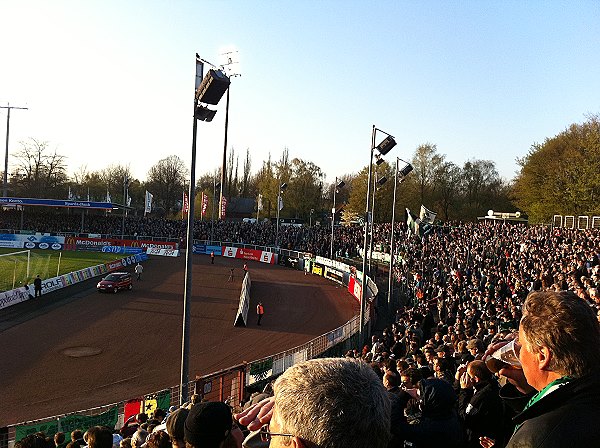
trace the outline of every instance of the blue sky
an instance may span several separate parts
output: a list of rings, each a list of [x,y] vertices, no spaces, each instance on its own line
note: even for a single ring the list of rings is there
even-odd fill
[[[222,53],[237,48],[241,76],[232,79],[228,142],[242,158],[249,147],[255,172],[270,152],[275,160],[286,146],[291,156],[311,160],[323,169],[329,181],[345,173],[355,172],[368,163],[372,124],[396,137],[398,145],[387,157],[409,159],[419,144],[432,143],[450,160],[460,165],[471,159],[493,160],[501,175],[510,180],[517,171],[516,157],[523,157],[532,145],[586,119],[587,114],[600,112],[600,2],[594,1],[330,1],[140,1],[0,0],[0,105],[28,106],[26,111],[12,110],[10,125],[10,154],[19,150],[19,141],[32,137],[47,142],[65,156],[71,172],[85,165],[91,171],[117,163],[129,165],[136,178],[145,179],[148,169],[159,160],[175,153],[189,166],[191,158],[192,112],[196,51],[207,60],[219,65]],[[198,175],[219,166],[223,149],[225,102],[223,98],[213,123],[198,123]],[[6,116],[5,110],[0,110],[0,139],[4,144]]]

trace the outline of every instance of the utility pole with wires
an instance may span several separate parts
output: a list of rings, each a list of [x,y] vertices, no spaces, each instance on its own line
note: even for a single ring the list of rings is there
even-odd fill
[[[8,167],[9,145],[9,137],[10,117],[10,113],[11,109],[15,109],[28,110],[28,107],[9,106],[11,105],[8,102],[7,106],[0,106],[3,109],[7,109],[6,139],[5,164],[4,170],[3,185],[3,197],[7,197],[8,183]]]

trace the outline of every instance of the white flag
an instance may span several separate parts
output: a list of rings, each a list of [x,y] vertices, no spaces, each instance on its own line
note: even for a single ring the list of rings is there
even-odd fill
[[[146,189],[145,198],[145,205],[144,216],[146,213],[150,213],[152,209],[152,203],[153,195],[149,192]]]
[[[283,199],[280,195],[279,198],[279,211],[281,211],[282,210],[284,206]]]
[[[422,204],[420,211],[420,218],[423,223],[432,223],[434,222],[437,215],[438,214],[428,209],[424,206]]]
[[[127,207],[130,207],[131,206],[131,202],[132,198],[130,197],[128,197],[127,200]]]
[[[112,202],[110,194],[107,188],[106,199],[107,204]]]
[[[258,198],[258,202],[257,209],[258,211],[262,211],[263,209],[263,205],[262,201],[263,197],[262,194],[259,194]]]

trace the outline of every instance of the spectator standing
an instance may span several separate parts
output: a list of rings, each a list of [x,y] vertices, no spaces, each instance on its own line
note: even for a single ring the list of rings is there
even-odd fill
[[[211,251],[210,255],[211,259],[211,264],[215,264],[214,263],[215,256],[214,251]]]
[[[479,437],[488,436],[498,441],[502,440],[503,422],[503,405],[499,395],[499,387],[494,377],[482,360],[476,360],[470,362],[460,376],[459,415],[466,431],[466,448],[480,448]]]
[[[257,316],[258,320],[257,321],[257,325],[261,326],[261,321],[265,311],[262,302],[259,302],[257,305]]]
[[[233,424],[233,420],[230,408],[225,403],[219,402],[202,402],[194,405],[190,410],[184,425],[184,436],[187,448],[226,448],[241,447],[241,443],[243,436],[237,426]]]
[[[141,278],[143,270],[143,266],[138,262],[134,269],[136,276],[137,274],[137,279],[138,281],[142,279]]]
[[[248,273],[248,267],[246,263],[245,262],[243,266],[244,276]]]
[[[39,273],[34,280],[34,285],[35,297],[41,296],[42,294],[42,281],[39,275]]]
[[[519,331],[520,352],[519,357],[523,370],[505,368],[500,370],[500,374],[505,376],[523,392],[531,387],[538,391],[529,401],[522,412],[512,420],[516,425],[515,431],[508,443],[507,448],[530,446],[542,448],[563,446],[586,447],[598,446],[600,438],[600,379],[598,372],[600,365],[600,326],[590,306],[572,292],[560,291],[531,292],[525,301]]]
[[[381,381],[370,366],[363,361],[347,358],[322,358],[301,362],[287,369],[274,383],[274,396],[261,402],[236,416],[239,421],[253,431],[259,430],[255,435],[270,443],[271,448],[285,447],[372,448],[386,448],[390,439],[390,401]]]

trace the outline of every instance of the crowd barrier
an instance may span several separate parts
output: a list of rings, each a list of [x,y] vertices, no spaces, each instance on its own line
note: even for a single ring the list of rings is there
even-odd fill
[[[246,397],[248,390],[283,373],[286,369],[299,362],[321,356],[340,356],[351,348],[355,348],[356,338],[360,330],[360,317],[356,316],[343,325],[311,340],[303,345],[263,358],[231,367],[220,371],[197,377],[187,384],[187,390],[195,393],[208,400],[227,401],[233,408],[238,408]],[[139,397],[72,413],[49,417],[0,428],[0,448],[12,448],[15,441],[28,434],[42,430],[49,434],[58,431],[66,432],[74,426],[88,428],[88,422],[103,421],[118,427],[122,424],[126,417],[133,414],[133,410],[151,413],[157,406],[178,405],[180,392],[178,385]],[[213,242],[201,241],[194,243],[193,249],[194,253],[199,253],[221,255],[224,247],[234,247],[272,253],[276,256],[277,263],[294,269],[310,271],[313,266],[323,266],[321,276],[349,287],[350,278],[354,280],[353,287],[360,284],[361,272],[346,264],[298,251],[270,247],[227,242]],[[375,296],[378,292],[375,284],[367,277],[369,295]],[[365,314],[365,324],[370,322],[372,311],[370,307]],[[356,297],[361,297],[353,292],[349,291]],[[216,248],[222,251],[218,254]],[[330,275],[323,275],[326,271]]]

